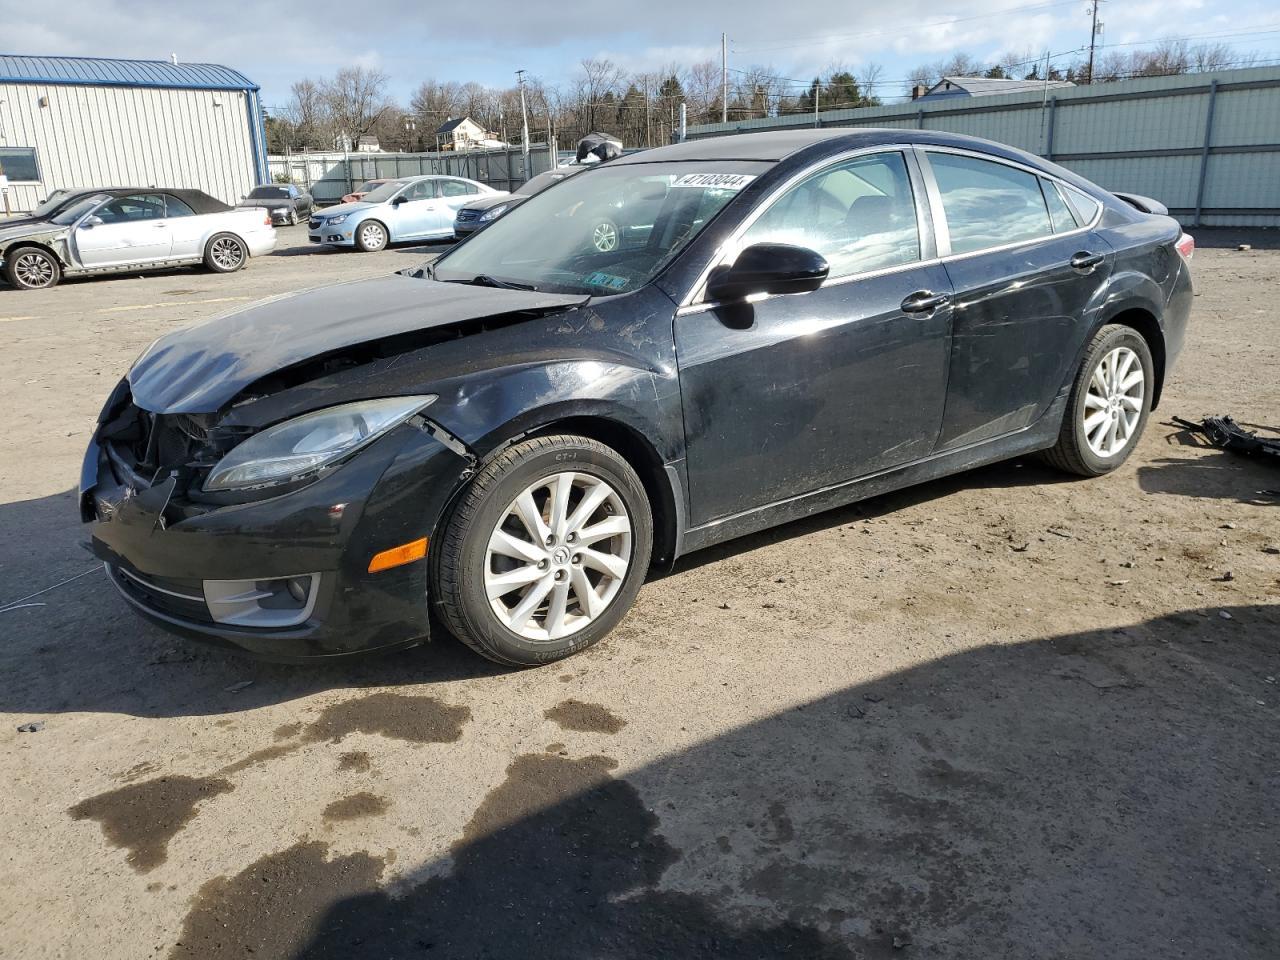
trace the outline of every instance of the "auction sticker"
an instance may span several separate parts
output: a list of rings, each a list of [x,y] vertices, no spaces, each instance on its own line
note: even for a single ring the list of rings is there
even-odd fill
[[[685,174],[678,178],[672,186],[677,187],[732,190],[736,191],[742,189],[757,177],[754,175],[718,173]]]

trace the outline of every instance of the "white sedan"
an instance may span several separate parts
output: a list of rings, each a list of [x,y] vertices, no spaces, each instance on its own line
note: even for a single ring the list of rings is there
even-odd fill
[[[365,253],[381,250],[390,242],[409,240],[453,239],[455,215],[460,208],[481,197],[501,197],[509,194],[461,177],[429,175],[388,180],[356,202],[340,204],[315,213],[308,221],[310,242],[357,248]]]
[[[94,192],[42,220],[26,220],[7,229],[0,220],[0,267],[10,284],[20,289],[42,289],[54,286],[62,277],[148,270],[202,263],[214,272],[229,273],[239,269],[252,257],[272,252],[277,238],[268,212],[260,209],[234,209],[197,190],[145,188]]]

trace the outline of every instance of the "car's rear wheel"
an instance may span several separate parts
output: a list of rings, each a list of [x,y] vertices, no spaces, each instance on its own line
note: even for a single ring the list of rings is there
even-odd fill
[[[363,252],[375,252],[384,248],[389,240],[386,227],[376,220],[370,220],[362,223],[357,227],[355,238],[355,246]]]
[[[1099,476],[1112,471],[1124,463],[1138,443],[1149,414],[1154,386],[1154,368],[1149,347],[1143,337],[1131,327],[1113,324],[1104,327],[1093,337],[1074,383],[1057,444],[1044,454],[1046,462],[1065,471],[1085,476]]]
[[[61,267],[56,258],[47,251],[36,247],[21,247],[11,252],[5,263],[4,271],[7,280],[14,288],[29,290],[50,288],[56,285],[61,277]]]
[[[206,246],[204,261],[207,268],[217,273],[230,273],[241,269],[247,261],[249,256],[248,248],[243,240],[233,234],[224,233],[216,235],[209,240]]]
[[[455,635],[484,656],[507,666],[531,666],[560,660],[599,641],[616,626],[633,603],[646,574],[652,547],[652,516],[643,485],[633,469],[616,451],[586,437],[562,435],[531,439],[508,448],[483,467],[463,493],[440,536],[433,542],[433,590],[446,624]]]
[[[288,226],[296,226],[300,220],[296,208],[289,210],[287,221]]]

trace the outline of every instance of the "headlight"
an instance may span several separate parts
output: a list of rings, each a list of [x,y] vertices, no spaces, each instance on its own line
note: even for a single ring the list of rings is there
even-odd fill
[[[500,204],[483,213],[478,219],[482,222],[492,221],[501,215],[508,208],[509,204]]]
[[[274,426],[245,440],[222,458],[204,482],[205,491],[233,490],[282,482],[317,471],[368,444],[434,401],[434,394],[363,401],[340,405],[307,414]]]
[[[331,225],[339,224],[345,221],[349,215],[344,214],[328,218],[326,222]]]

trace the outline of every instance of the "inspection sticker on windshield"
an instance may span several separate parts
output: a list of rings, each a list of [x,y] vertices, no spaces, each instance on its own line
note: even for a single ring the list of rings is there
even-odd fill
[[[720,174],[707,173],[703,174],[687,174],[678,178],[672,186],[677,187],[707,188],[739,191],[756,178],[755,175],[737,174]]]

